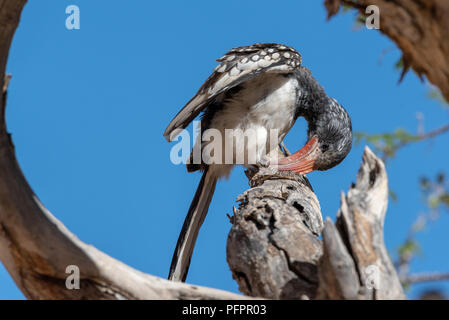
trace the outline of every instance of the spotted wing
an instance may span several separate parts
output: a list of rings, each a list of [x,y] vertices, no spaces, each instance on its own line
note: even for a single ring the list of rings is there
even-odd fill
[[[283,45],[271,43],[260,43],[255,45],[234,48],[217,60],[220,64],[216,67],[211,75],[200,88],[197,93],[183,108],[170,123],[164,133],[164,137],[171,142],[177,135],[180,129],[184,129],[212,100],[225,91],[253,78],[262,73],[289,73],[293,71],[301,65],[301,56],[297,51],[290,47]]]

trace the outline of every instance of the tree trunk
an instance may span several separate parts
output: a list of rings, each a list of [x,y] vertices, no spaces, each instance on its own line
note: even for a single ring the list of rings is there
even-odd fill
[[[443,0],[326,0],[325,5],[328,11],[329,18],[336,14],[342,4],[357,9],[362,16],[366,15],[365,11],[367,6],[376,5],[380,10],[380,31],[396,43],[403,53],[403,76],[410,66],[420,77],[425,74],[429,81],[438,87],[447,101],[449,101],[449,21],[449,1]]]

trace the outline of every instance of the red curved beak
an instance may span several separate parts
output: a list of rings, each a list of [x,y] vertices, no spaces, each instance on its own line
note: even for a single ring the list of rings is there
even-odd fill
[[[319,147],[318,138],[315,136],[309,140],[305,146],[295,153],[287,157],[283,158],[278,161],[278,171],[293,171],[300,174],[306,174],[316,170],[315,162],[321,152]]]

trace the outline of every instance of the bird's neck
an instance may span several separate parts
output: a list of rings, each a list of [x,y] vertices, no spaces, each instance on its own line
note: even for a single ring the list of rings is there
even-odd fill
[[[307,120],[309,127],[309,135],[317,131],[316,126],[324,120],[327,115],[326,111],[331,101],[320,84],[315,79],[307,68],[301,67],[297,72],[297,78],[299,85],[299,90],[297,108],[297,116],[302,116]]]

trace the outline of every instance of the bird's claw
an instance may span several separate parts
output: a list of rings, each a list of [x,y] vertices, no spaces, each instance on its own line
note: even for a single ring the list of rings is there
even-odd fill
[[[264,156],[262,157],[258,160],[257,165],[260,167],[266,168],[270,166],[270,162],[268,158]]]

